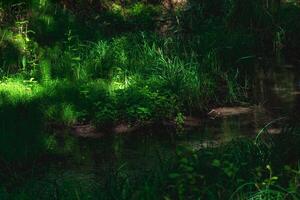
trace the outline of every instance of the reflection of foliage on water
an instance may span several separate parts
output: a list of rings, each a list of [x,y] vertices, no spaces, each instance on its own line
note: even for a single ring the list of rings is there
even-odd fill
[[[65,199],[75,199],[73,198],[82,199],[90,199],[96,196],[97,192],[97,188],[99,187],[99,182],[95,180],[95,176],[93,173],[85,172],[86,173],[81,172],[71,171],[72,170],[62,172],[58,170],[50,170],[47,175],[47,176],[40,179],[33,179],[28,181],[25,188],[26,194],[22,193],[14,197],[14,199],[25,199],[29,198],[42,199],[61,199],[62,197]]]
[[[249,139],[237,139],[222,145],[204,148],[197,150],[181,145],[177,146],[176,152],[171,152],[170,148],[163,145],[155,139],[147,136],[136,136],[129,138],[120,136],[100,141],[88,140],[84,141],[65,138],[57,138],[57,143],[61,146],[54,149],[62,148],[67,150],[51,151],[51,155],[61,156],[61,160],[50,162],[48,167],[44,166],[42,171],[37,170],[35,174],[31,174],[18,188],[14,188],[15,194],[10,194],[13,199],[38,197],[40,199],[58,199],[62,198],[71,199],[139,199],[143,198],[154,199],[160,198],[173,199],[194,199],[199,197],[207,199],[246,199],[257,198],[269,200],[285,196],[289,199],[296,200],[300,196],[299,180],[300,182],[299,169],[297,165],[300,150],[299,145],[300,139],[298,131],[294,126],[284,126],[281,135],[275,135],[261,134],[256,141]],[[0,196],[8,197],[8,193],[2,189]],[[18,179],[22,179],[22,173],[18,172]],[[93,156],[85,160],[85,156]]]
[[[174,171],[170,174],[170,189],[173,193],[169,199],[177,198],[182,199],[195,199],[199,197],[206,199],[250,199],[254,198],[263,199],[281,199],[284,197],[288,199],[298,199],[300,194],[300,189],[297,185],[299,182],[299,169],[297,165],[300,150],[298,146],[299,142],[299,135],[289,128],[284,130],[281,136],[269,136],[259,139],[260,143],[257,144],[250,140],[241,139],[230,142],[224,146],[217,148],[208,149],[196,152],[184,147],[179,149],[178,156],[177,166]],[[289,175],[295,173],[292,177]]]

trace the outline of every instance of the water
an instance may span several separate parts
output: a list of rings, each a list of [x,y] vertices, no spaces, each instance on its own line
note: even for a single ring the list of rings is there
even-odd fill
[[[78,138],[67,132],[63,134],[59,133],[52,135],[47,138],[47,145],[50,153],[35,161],[34,164],[24,168],[21,173],[7,170],[9,175],[20,174],[24,177],[19,185],[28,185],[28,191],[40,191],[37,196],[52,196],[54,200],[56,195],[64,191],[57,191],[57,188],[63,185],[81,185],[80,189],[89,191],[101,185],[113,184],[109,177],[117,173],[121,173],[126,169],[126,176],[144,177],[144,175],[158,168],[173,159],[176,154],[176,148],[180,145],[189,145],[193,150],[198,150],[202,148],[213,147],[225,142],[241,137],[254,137],[260,129],[273,120],[283,117],[299,118],[300,100],[300,74],[296,69],[289,66],[283,66],[275,70],[258,70],[253,97],[254,103],[250,106],[251,112],[242,114],[213,119],[208,119],[202,120],[200,126],[179,135],[172,134],[168,128],[163,128],[142,131],[124,135],[118,135],[95,139],[90,138]],[[280,123],[284,123],[283,120],[268,127],[268,131],[272,134],[280,134]]]

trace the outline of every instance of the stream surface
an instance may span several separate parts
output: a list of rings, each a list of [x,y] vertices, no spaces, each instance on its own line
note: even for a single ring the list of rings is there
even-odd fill
[[[146,173],[160,166],[161,162],[165,162],[175,156],[176,148],[179,145],[187,145],[196,150],[203,148],[210,147],[241,137],[254,137],[265,125],[273,120],[283,117],[290,117],[295,118],[299,117],[300,103],[300,74],[295,67],[286,65],[270,70],[258,70],[256,77],[254,92],[253,96],[254,102],[250,112],[242,114],[203,120],[200,126],[179,135],[169,134],[167,128],[151,130],[144,130],[143,132],[131,133],[127,135],[117,135],[106,138],[93,139],[89,138],[77,138],[68,133],[66,134],[57,134],[58,139],[53,140],[49,139],[49,147],[55,156],[47,158],[47,170],[36,178],[39,187],[43,187],[43,184],[51,182],[56,184],[60,184],[66,180],[73,180],[78,183],[90,182],[96,177],[100,178],[108,175],[113,171],[118,171],[126,168],[126,173],[131,173],[138,177],[141,174]],[[268,128],[269,134],[280,134],[280,125],[276,123]],[[52,188],[47,185],[48,190]]]

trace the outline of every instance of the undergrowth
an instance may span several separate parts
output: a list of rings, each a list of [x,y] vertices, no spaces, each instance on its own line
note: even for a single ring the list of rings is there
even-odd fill
[[[160,1],[151,0],[147,1],[87,1],[47,0],[9,1],[0,1],[0,177],[5,183],[0,182],[0,199],[32,199],[38,196],[42,199],[134,199],[195,199],[199,197],[206,199],[299,199],[299,163],[287,159],[299,158],[297,143],[299,138],[288,141],[291,137],[276,139],[275,148],[262,147],[250,141],[239,141],[217,148],[195,152],[185,148],[179,148],[176,159],[165,163],[161,160],[150,173],[132,176],[129,169],[122,165],[104,174],[103,180],[98,180],[88,173],[71,172],[55,179],[56,171],[37,181],[29,175],[33,171],[25,173],[27,177],[22,178],[21,172],[44,155],[59,157],[56,153],[60,151],[69,155],[73,151],[80,152],[73,139],[67,140],[65,149],[60,149],[60,143],[54,135],[43,134],[54,129],[62,131],[77,126],[91,124],[100,131],[110,132],[115,125],[122,124],[132,126],[153,122],[159,124],[163,122],[176,122],[180,132],[186,115],[201,115],[216,106],[237,105],[249,100],[251,90],[250,86],[255,79],[255,66],[266,57],[275,59],[282,56],[294,62],[299,62],[299,28],[300,10],[297,1],[273,1],[221,0],[189,1],[183,6],[165,8]]]

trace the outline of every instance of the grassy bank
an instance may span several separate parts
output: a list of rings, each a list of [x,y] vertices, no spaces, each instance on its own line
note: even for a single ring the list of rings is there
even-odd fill
[[[108,127],[120,122],[138,123],[142,121],[170,120],[179,115],[201,115],[214,106],[236,104],[246,100],[251,93],[250,84],[255,73],[254,67],[262,57],[273,57],[284,52],[290,55],[288,51],[298,52],[297,47],[292,41],[297,41],[297,28],[296,23],[299,16],[294,11],[298,9],[297,5],[291,3],[269,8],[259,1],[243,5],[243,1],[234,1],[227,3],[222,1],[198,3],[192,0],[182,7],[175,7],[173,11],[165,8],[158,2],[151,1],[147,3],[129,1],[124,4],[117,1],[110,1],[89,3],[81,1],[71,4],[66,1],[30,1],[22,3],[3,1],[1,5],[1,52],[0,61],[1,65],[2,89],[14,84],[1,92],[6,99],[22,98],[23,95],[40,100],[37,107],[45,117],[45,121],[71,125],[71,124],[92,122],[98,127]],[[247,19],[238,16],[239,11],[248,8]],[[159,29],[166,26],[162,33]]]
[[[27,69],[18,70],[18,73],[13,75],[8,71],[2,80],[3,95],[9,95],[16,89],[22,91],[18,94],[14,94],[14,98],[20,98],[24,95],[46,99],[40,103],[48,108],[42,110],[45,115],[62,123],[90,121],[98,121],[103,124],[113,119],[117,122],[124,121],[128,122],[154,120],[172,119],[179,113],[200,115],[211,107],[223,104],[230,104],[245,99],[246,90],[245,86],[238,83],[238,70],[230,69],[223,71],[217,57],[216,52],[212,50],[203,56],[198,56],[192,52],[180,52],[181,47],[176,46],[180,41],[170,38],[159,39],[158,36],[149,36],[149,34],[135,34],[131,33],[108,40],[100,40],[94,43],[77,41],[64,47],[58,45],[54,47],[46,47],[40,50],[41,54],[39,62]],[[63,112],[57,104],[68,105],[64,108],[69,109],[69,119],[63,119],[63,113],[58,113],[55,109]],[[11,89],[7,85],[14,85]]]

